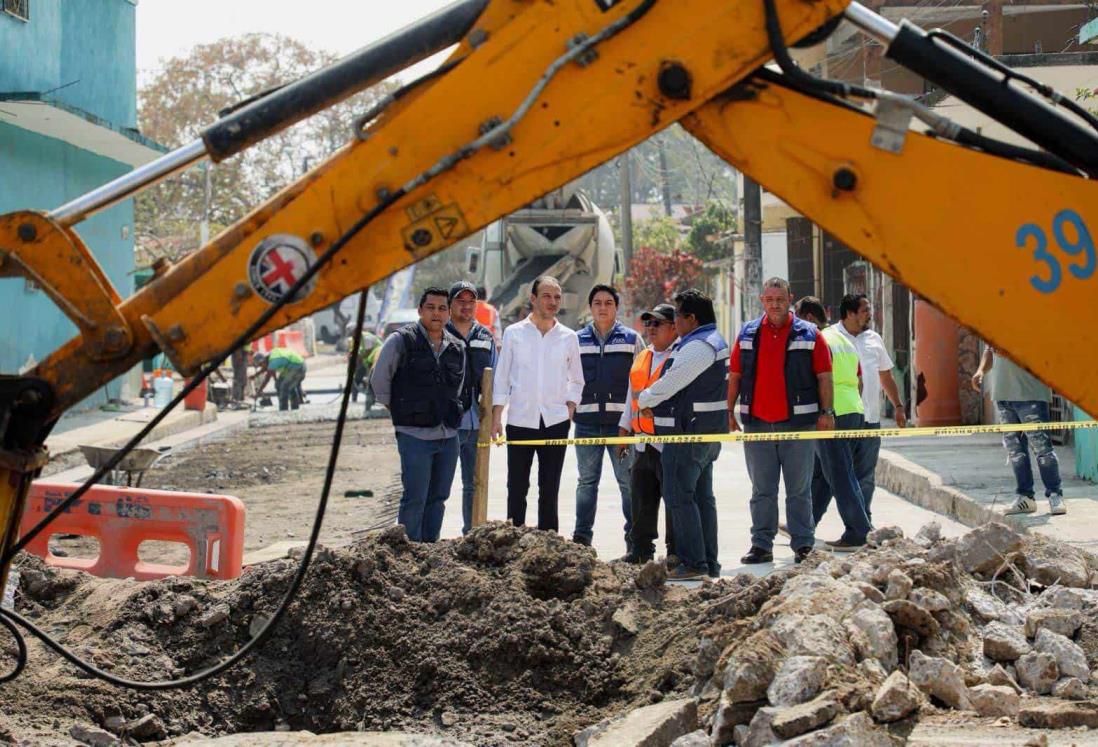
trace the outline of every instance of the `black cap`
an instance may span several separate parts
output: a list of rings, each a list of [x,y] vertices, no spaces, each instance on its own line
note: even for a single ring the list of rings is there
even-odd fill
[[[675,307],[667,303],[662,303],[656,305],[652,310],[644,312],[641,316],[642,321],[646,321],[650,319],[657,319],[662,321],[673,322],[675,318]]]
[[[452,302],[454,298],[464,291],[472,292],[474,299],[478,297],[477,290],[473,284],[467,281],[457,281],[450,287],[449,294],[449,300]]]

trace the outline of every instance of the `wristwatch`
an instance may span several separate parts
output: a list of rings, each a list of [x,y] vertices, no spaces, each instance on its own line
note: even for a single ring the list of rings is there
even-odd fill
[[[831,408],[825,408],[820,410],[820,415],[824,416],[835,417],[835,410]]]

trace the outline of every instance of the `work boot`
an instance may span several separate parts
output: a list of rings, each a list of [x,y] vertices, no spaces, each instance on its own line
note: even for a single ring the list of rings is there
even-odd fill
[[[577,536],[573,536],[572,541],[577,544],[585,546],[590,547],[592,544],[591,540],[581,537]]]
[[[795,550],[795,556],[794,560],[795,564],[800,564],[807,559],[813,550],[813,547],[809,546],[804,546]]]
[[[1031,514],[1036,512],[1037,508],[1036,502],[1033,497],[1022,495],[1018,495],[1014,503],[1004,513],[1005,516],[1024,514]]]
[[[748,553],[741,557],[741,563],[746,564],[756,564],[769,563],[773,562],[773,556],[772,552],[755,546],[752,546]]]
[[[704,571],[692,569],[680,564],[678,567],[668,573],[668,581],[681,581],[701,579],[708,574]]]
[[[841,538],[833,541],[826,541],[825,546],[830,550],[834,552],[845,553],[849,553],[854,552],[864,547],[864,543],[852,543]]]
[[[1053,493],[1048,496],[1050,511],[1050,515],[1063,515],[1068,512],[1061,493]]]

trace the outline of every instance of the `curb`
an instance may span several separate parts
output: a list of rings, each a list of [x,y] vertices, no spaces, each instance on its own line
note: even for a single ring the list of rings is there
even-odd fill
[[[936,473],[910,461],[893,451],[881,449],[876,469],[876,485],[914,504],[948,516],[970,527],[976,527],[991,521],[1006,522],[1005,517],[1000,513],[980,503],[961,491],[943,484],[941,477]],[[1026,531],[1025,527],[1019,527],[1009,523],[1013,528]]]

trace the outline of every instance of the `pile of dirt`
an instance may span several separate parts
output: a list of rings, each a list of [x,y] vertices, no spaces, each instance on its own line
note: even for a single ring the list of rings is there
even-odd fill
[[[410,543],[397,526],[345,548],[319,551],[300,594],[274,635],[255,655],[222,676],[186,690],[136,694],[87,678],[34,643],[28,673],[3,689],[0,740],[71,744],[69,736],[99,728],[145,742],[195,732],[210,735],[273,730],[345,731],[396,730],[442,734],[478,744],[566,744],[578,729],[630,708],[688,694],[695,684],[699,645],[711,629],[724,630],[740,616],[751,615],[782,587],[786,573],[762,581],[746,575],[692,590],[664,585],[665,571],[654,563],[643,568],[599,562],[592,551],[552,534],[495,523],[478,528],[464,538],[431,545]],[[177,677],[208,667],[234,652],[258,630],[289,585],[296,559],[254,565],[233,583],[176,578],[150,583],[92,578],[82,573],[55,570],[28,556],[21,559],[17,609],[94,663],[124,677],[147,680]]]

